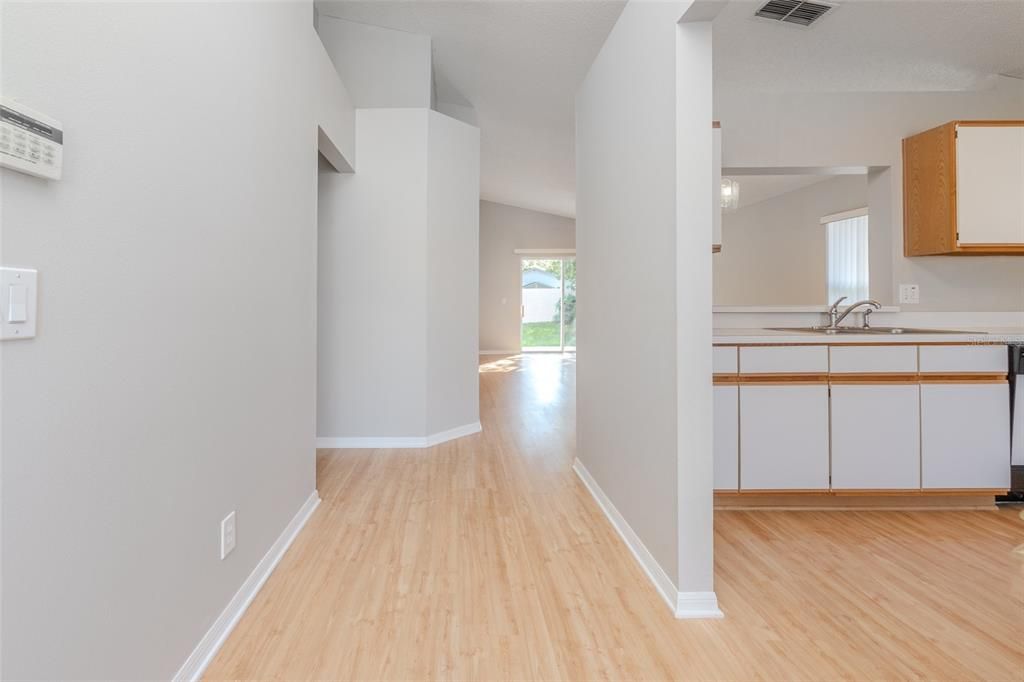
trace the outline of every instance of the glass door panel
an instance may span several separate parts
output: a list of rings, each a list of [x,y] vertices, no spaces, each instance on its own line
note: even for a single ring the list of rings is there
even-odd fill
[[[563,349],[575,351],[576,347],[576,259],[572,257],[563,259],[563,290],[562,305],[563,339]]]
[[[576,287],[575,258],[550,258],[546,259],[523,259],[521,270],[521,346],[523,351],[559,351],[575,349],[576,330],[575,319]]]

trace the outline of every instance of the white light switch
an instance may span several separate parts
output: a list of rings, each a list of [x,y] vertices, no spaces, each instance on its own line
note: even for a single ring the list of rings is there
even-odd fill
[[[22,284],[14,284],[9,287],[9,296],[8,317],[7,321],[10,323],[23,323],[27,321],[27,294],[28,288]]]
[[[0,340],[33,338],[36,333],[37,270],[31,269],[0,267]]]

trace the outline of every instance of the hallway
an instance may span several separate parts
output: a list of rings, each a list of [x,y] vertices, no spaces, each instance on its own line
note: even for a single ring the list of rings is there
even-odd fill
[[[1019,679],[1024,665],[1024,558],[1012,550],[1024,541],[1024,522],[1016,512],[717,512],[716,517],[716,588],[725,620],[677,622],[570,467],[575,453],[575,355],[536,354],[483,358],[480,377],[482,433],[423,450],[321,450],[316,463],[322,503],[210,667],[206,678],[433,679],[795,679],[858,678]]]

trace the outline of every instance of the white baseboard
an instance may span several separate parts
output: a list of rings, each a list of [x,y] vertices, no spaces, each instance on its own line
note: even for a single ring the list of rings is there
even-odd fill
[[[267,553],[248,577],[205,635],[189,657],[173,678],[174,682],[199,680],[238,622],[320,502],[318,492],[314,490]]]
[[[515,350],[480,350],[478,354],[482,356],[499,355],[514,355],[519,354],[522,352],[519,348]]]
[[[678,592],[674,612],[676,619],[710,619],[723,618],[724,616],[718,605],[716,593],[710,590],[709,592]]]
[[[481,432],[482,428],[480,422],[475,422],[423,437],[317,437],[316,442],[316,448],[333,449],[419,449],[431,447],[447,441]]]
[[[717,604],[717,598],[714,592],[679,592],[672,580],[653,556],[578,458],[573,463],[573,469],[595,500],[675,616],[680,619],[701,618],[719,618],[724,617]]]

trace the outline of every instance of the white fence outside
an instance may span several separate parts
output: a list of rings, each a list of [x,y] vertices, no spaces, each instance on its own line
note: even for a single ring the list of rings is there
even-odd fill
[[[561,293],[559,289],[538,288],[522,289],[523,316],[522,321],[526,323],[555,321],[557,318]]]

